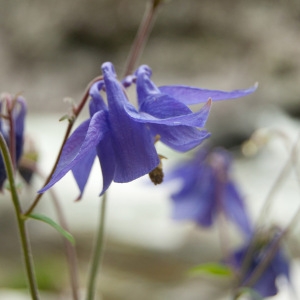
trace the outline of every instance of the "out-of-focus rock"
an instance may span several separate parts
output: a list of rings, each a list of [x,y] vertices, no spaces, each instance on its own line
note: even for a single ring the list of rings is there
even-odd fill
[[[260,85],[258,90],[251,98],[214,105],[209,125],[213,128],[221,128],[225,135],[232,132],[237,138],[242,140],[256,128],[256,119],[262,110],[268,110],[270,105],[279,105],[295,117],[299,116],[300,98],[300,42],[298,37],[300,26],[300,6],[297,0],[278,1],[214,0],[190,0],[182,1],[167,1],[161,8],[147,46],[141,58],[141,63],[152,65],[155,83],[160,84],[181,83],[209,88],[226,89],[244,88],[258,81]],[[121,77],[125,61],[139,23],[142,18],[147,1],[135,0],[91,0],[83,1],[75,0],[53,1],[22,0],[0,1],[1,6],[0,15],[0,90],[14,93],[23,92],[29,102],[29,110],[42,112],[59,111],[64,115],[68,107],[62,100],[66,97],[71,97],[78,101],[89,81],[100,73],[100,64],[105,61],[112,61]]]

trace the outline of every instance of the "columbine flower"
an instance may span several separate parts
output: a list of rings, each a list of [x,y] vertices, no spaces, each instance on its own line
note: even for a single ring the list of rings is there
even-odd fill
[[[11,128],[8,120],[7,109],[12,109],[11,115],[12,117],[12,121],[14,129],[15,141],[15,147],[14,152],[17,165],[22,155],[23,149],[23,144],[24,124],[26,113],[26,104],[24,98],[20,96],[14,98],[10,95],[5,94],[1,99],[0,104],[0,111],[1,115],[0,122],[0,131],[5,139],[7,144],[10,145],[10,132]],[[2,191],[4,183],[7,177],[5,168],[3,160],[0,154],[0,191]],[[6,111],[4,111],[4,105],[6,105]]]
[[[208,227],[212,225],[214,220],[219,213],[223,213],[226,217],[235,223],[242,231],[248,235],[251,233],[251,226],[244,207],[243,200],[237,187],[231,177],[230,171],[231,159],[229,155],[225,150],[217,149],[210,153],[206,151],[197,152],[194,158],[182,164],[176,168],[170,176],[170,179],[177,178],[181,179],[183,184],[180,190],[171,196],[173,203],[173,218],[177,220],[191,220],[202,226]]]
[[[154,146],[157,136],[164,143],[178,151],[187,151],[198,145],[210,134],[202,129],[208,117],[210,107],[209,92],[205,90],[206,103],[200,111],[193,113],[184,102],[188,102],[190,92],[192,99],[198,91],[199,102],[203,102],[205,97],[201,97],[203,90],[199,89],[194,89],[190,91],[188,87],[172,87],[169,94],[157,88],[150,79],[151,71],[149,67],[142,66],[132,75],[125,78],[122,83],[118,81],[112,63],[103,63],[102,70],[104,79],[94,84],[90,90],[91,101],[90,106],[90,118],[79,126],[70,137],[64,147],[57,167],[50,181],[40,192],[46,191],[65,175],[68,171],[72,171],[81,193],[84,189],[95,157],[98,156],[101,166],[103,178],[103,188],[101,194],[105,192],[112,181],[123,183],[136,179],[154,170],[161,162]],[[229,92],[211,91],[212,95],[224,99],[240,97],[252,93],[256,87],[246,90]],[[135,108],[128,100],[124,89],[136,81],[139,109]],[[107,104],[103,101],[100,91],[106,91]],[[180,93],[185,89],[185,95],[176,95],[176,91]]]
[[[234,253],[234,254],[230,261],[232,265],[238,273],[242,271],[244,260],[249,253],[247,252],[251,251],[249,260],[241,278],[241,287],[251,285],[252,288],[263,297],[268,297],[276,295],[278,293],[278,289],[276,285],[276,280],[281,276],[289,280],[289,263],[283,251],[275,244],[278,243],[279,234],[274,235],[276,236],[262,235],[255,238],[254,248],[251,242],[249,243]],[[271,254],[272,256],[270,262],[260,274],[256,278],[252,283],[254,273],[260,265],[266,261]]]

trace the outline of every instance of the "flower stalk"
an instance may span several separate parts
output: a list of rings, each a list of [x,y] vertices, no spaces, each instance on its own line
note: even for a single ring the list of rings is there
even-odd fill
[[[8,179],[10,186],[11,196],[15,210],[18,226],[23,254],[25,266],[26,271],[30,289],[31,296],[33,300],[38,300],[39,298],[37,286],[32,258],[30,244],[27,231],[27,228],[25,224],[26,219],[22,213],[16,186],[14,176],[14,170],[13,163],[10,156],[9,150],[6,143],[2,133],[0,133],[0,147]]]
[[[289,157],[275,181],[268,194],[265,201],[260,213],[257,223],[257,227],[260,225],[267,214],[269,210],[275,194],[283,182],[287,177],[293,166],[296,162],[297,155],[297,151],[300,135],[299,135],[296,140],[291,150]],[[245,274],[245,273],[248,268],[254,249],[255,249],[256,237],[254,236],[251,241],[249,247],[242,264],[241,271],[241,275]]]
[[[80,300],[78,291],[79,289],[78,268],[76,252],[75,248],[70,241],[65,238],[63,238],[64,247],[65,249],[65,253],[69,271],[71,289],[72,293],[73,300]],[[58,218],[59,222],[63,229],[67,231],[69,231],[66,219],[61,206],[58,200],[55,196],[52,190],[50,193],[52,192],[52,196],[53,202]]]
[[[100,266],[102,258],[102,256],[104,248],[104,232],[105,216],[106,210],[107,192],[103,195],[100,210],[100,217],[98,230],[94,247],[94,250],[91,261],[90,272],[88,281],[87,294],[86,300],[93,300],[95,296],[96,288],[96,280],[97,276]]]
[[[125,69],[124,77],[132,73],[134,69],[135,65],[139,58],[143,50],[148,38],[154,22],[156,16],[157,10],[159,6],[162,2],[162,0],[151,0],[146,9],[143,18],[136,36],[131,48],[127,61]]]

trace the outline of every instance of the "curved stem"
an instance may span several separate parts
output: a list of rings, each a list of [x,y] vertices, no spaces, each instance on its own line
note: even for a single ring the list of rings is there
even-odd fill
[[[281,232],[279,236],[275,242],[269,250],[265,258],[254,270],[251,275],[244,284],[250,287],[254,285],[257,282],[276,254],[279,248],[281,242],[284,237],[290,232],[291,228],[295,225],[299,218],[300,214],[300,206],[291,220],[288,226]],[[297,150],[300,137],[300,134],[299,134],[291,150],[288,160],[281,171],[269,193],[269,194],[264,204],[259,220],[261,220],[268,210],[274,195],[277,190],[279,186],[287,176],[289,172],[292,167],[297,165]],[[254,236],[251,241],[248,251],[246,253],[244,260],[242,264],[241,273],[241,279],[243,276],[246,272],[250,262],[252,254],[255,248],[256,240],[257,236]],[[295,168],[298,181],[300,180],[299,174]]]
[[[291,150],[291,152],[286,162],[278,176],[272,186],[266,198],[263,206],[257,221],[257,229],[260,224],[267,214],[271,205],[274,196],[277,191],[283,182],[287,177],[292,168],[293,164],[295,163],[297,151],[298,143],[300,138],[299,134]],[[252,241],[251,239],[250,245],[243,261],[241,269],[241,278],[243,278],[243,276],[248,268],[251,258],[253,252],[255,247],[256,240],[256,236],[253,236]]]
[[[87,101],[89,97],[89,90],[92,84],[99,80],[103,79],[103,76],[99,76],[95,78],[88,84],[88,85],[83,97],[80,103],[77,107],[73,109],[73,119],[69,120],[69,124],[66,130],[66,132],[60,149],[56,160],[52,169],[43,186],[46,186],[49,181],[50,181],[53,174],[59,161],[63,148],[63,147],[67,140],[71,132],[74,123],[76,119],[82,110]],[[33,202],[26,212],[25,211],[24,215],[27,216],[32,212],[39,202],[43,194],[44,193],[39,193],[41,194],[38,194]]]
[[[70,280],[71,284],[72,295],[74,300],[79,300],[78,290],[79,286],[78,281],[79,283],[78,274],[78,269],[77,258],[75,248],[70,241],[65,238],[63,238],[63,243],[64,243],[66,259],[68,264]],[[58,218],[59,222],[63,229],[67,231],[69,231],[68,227],[63,211],[59,202],[56,198],[52,190],[52,196],[53,202]]]
[[[279,248],[281,242],[284,236],[285,236],[287,232],[285,229],[280,235],[276,241],[270,248],[267,253],[266,256],[253,271],[250,277],[245,281],[244,285],[248,287],[251,287],[255,285],[255,284],[263,274],[266,269],[269,265],[276,254]]]
[[[148,6],[146,10],[138,31],[128,57],[125,69],[125,76],[132,74],[135,64],[139,58],[143,50],[154,22],[157,10],[162,1],[163,0],[151,0],[151,2]]]
[[[277,239],[267,252],[267,254],[264,259],[253,271],[251,275],[246,281],[244,284],[249,287],[253,286],[259,279],[263,274],[266,269],[269,265],[276,254],[279,248],[280,244],[284,237],[286,237],[290,232],[290,231],[294,225],[298,222],[300,214],[300,207],[299,207],[288,225],[280,234],[277,238]]]
[[[78,267],[76,251],[75,247],[70,241],[65,238],[63,238],[66,259],[69,271],[70,281],[72,293],[73,300],[79,300],[79,296],[78,291],[79,290]],[[53,204],[56,211],[57,216],[59,223],[64,230],[70,232],[63,210],[60,204],[56,195],[52,189],[49,192],[52,198]],[[46,179],[45,178],[40,170],[33,165],[26,166],[33,172],[39,175],[42,179]]]
[[[258,225],[264,220],[269,210],[275,194],[281,186],[284,181],[287,177],[292,168],[295,158],[297,148],[299,139],[299,137],[298,137],[292,149],[287,161],[286,162],[278,176],[272,186],[266,198],[259,216],[257,222]]]
[[[104,232],[105,212],[106,208],[107,192],[103,195],[100,211],[100,218],[98,230],[94,247],[94,250],[91,262],[89,278],[88,280],[87,295],[86,300],[93,300],[95,296],[96,284],[96,279],[97,275],[101,262],[104,245]]]
[[[9,179],[11,195],[14,206],[17,219],[18,226],[23,254],[27,276],[29,284],[32,299],[37,300],[39,299],[37,285],[35,277],[30,245],[27,231],[27,227],[25,225],[25,219],[22,213],[17,191],[14,178],[14,171],[13,164],[10,157],[9,150],[7,146],[4,137],[0,132],[0,147],[7,175],[8,181]]]

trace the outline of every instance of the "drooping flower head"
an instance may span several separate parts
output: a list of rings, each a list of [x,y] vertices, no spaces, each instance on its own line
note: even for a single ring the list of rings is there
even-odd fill
[[[126,77],[122,82],[118,81],[113,65],[108,62],[102,65],[103,80],[96,82],[90,89],[90,118],[81,124],[73,133],[65,144],[57,167],[50,181],[40,192],[46,191],[64,176],[68,171],[72,171],[78,186],[82,195],[95,157],[99,157],[103,178],[102,195],[110,185],[112,181],[122,183],[129,182],[153,171],[160,163],[160,159],[156,151],[154,144],[158,137],[165,144],[178,151],[187,151],[198,145],[210,135],[203,128],[208,117],[211,104],[207,90],[205,90],[205,100],[201,96],[204,90],[173,86],[169,93],[159,89],[151,80],[151,69],[146,66],[140,66],[134,74]],[[252,93],[256,87],[250,89],[230,92],[211,91],[212,96],[219,100],[240,97]],[[129,102],[125,89],[134,83],[136,84],[138,103],[138,108]],[[194,113],[187,107],[190,98],[195,98],[198,90],[198,102],[207,102],[198,112]],[[102,98],[102,93],[106,93],[106,101]],[[177,96],[176,91],[180,92]]]
[[[251,233],[251,227],[250,222],[245,210],[243,200],[237,186],[232,178],[231,169],[231,158],[228,152],[222,149],[216,149],[210,152],[205,150],[198,151],[192,159],[179,165],[170,176],[170,178],[177,178],[181,179],[182,183],[180,190],[171,196],[173,204],[173,218],[177,220],[191,220],[202,226],[207,227],[211,226],[218,214],[222,213],[230,220],[236,224],[248,237]]]
[[[277,244],[279,241],[280,232],[276,231],[275,234],[270,232],[260,233],[260,235],[255,238],[255,242],[249,242],[234,253],[230,261],[230,263],[237,273],[242,275],[240,287],[246,287],[250,285],[253,289],[263,297],[268,297],[276,295],[278,292],[278,288],[276,282],[279,277],[284,277],[289,280],[290,275],[289,264],[288,260],[282,248]],[[270,255],[270,261],[266,266],[263,271],[259,273],[255,280],[253,276],[258,267],[266,261]],[[248,260],[245,270],[243,270],[246,258]],[[245,257],[248,255],[249,259]]]
[[[0,100],[0,111],[1,115],[0,122],[0,131],[4,138],[8,146],[10,146],[11,131],[14,132],[14,144],[15,149],[10,149],[11,153],[13,152],[15,157],[16,163],[17,165],[21,157],[23,151],[24,127],[26,112],[27,108],[26,107],[25,99],[20,96],[14,97],[8,94],[3,94]],[[3,190],[3,185],[7,177],[5,168],[2,156],[0,154],[0,190]],[[11,125],[9,121],[10,117],[12,120]],[[10,109],[10,116],[7,114]]]

